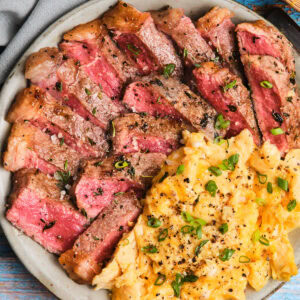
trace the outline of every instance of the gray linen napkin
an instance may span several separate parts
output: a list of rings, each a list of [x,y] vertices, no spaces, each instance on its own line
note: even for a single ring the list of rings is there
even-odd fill
[[[31,44],[35,38],[57,19],[75,7],[87,1],[88,0],[39,0],[25,22],[16,34],[11,40],[0,56],[0,86],[4,82],[12,68],[16,63],[19,58]],[[16,1],[8,0],[0,0],[1,5],[0,8],[0,17],[3,23],[6,27],[10,27],[10,31],[14,31],[18,23],[18,19],[25,17],[27,12],[31,10],[37,0],[20,0]],[[11,5],[11,2],[15,2],[15,6]],[[9,16],[13,16],[13,18],[9,18]],[[3,17],[7,18],[4,21]]]

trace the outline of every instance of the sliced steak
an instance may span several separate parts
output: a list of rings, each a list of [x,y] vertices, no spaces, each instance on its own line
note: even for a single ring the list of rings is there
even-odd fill
[[[82,156],[65,144],[61,144],[57,136],[50,136],[28,122],[21,123],[15,123],[12,128],[8,141],[7,149],[3,159],[5,169],[13,172],[23,168],[39,168],[42,172],[52,174],[59,169],[63,170],[67,169],[72,175],[76,171]]]
[[[200,68],[195,68],[193,72],[197,85],[199,91],[204,98],[208,100],[211,105],[215,108],[218,113],[222,114],[224,118],[230,121],[230,128],[227,135],[234,136],[241,132],[244,129],[250,129],[256,144],[260,145],[260,139],[258,130],[249,93],[247,89],[243,84],[240,78],[229,71],[229,69],[218,66],[212,62],[202,63]]]
[[[162,33],[157,30],[149,12],[141,12],[125,2],[119,1],[117,5],[104,14],[102,19],[103,23],[108,29],[120,48],[124,51],[131,60],[136,62],[139,69],[140,74],[146,75],[154,71],[162,71],[166,65],[172,64],[174,71],[171,75],[178,76],[182,76],[182,67],[181,62],[175,51],[172,42]]]
[[[163,76],[156,76],[151,78],[145,78],[141,81],[135,82],[129,85],[126,90],[124,95],[123,102],[126,106],[134,112],[145,113],[158,117],[167,117],[178,120],[183,120],[191,124],[197,131],[204,131],[205,134],[212,139],[217,136],[224,135],[224,131],[217,130],[214,125],[217,112],[199,96],[192,92],[188,87],[177,80],[172,78],[167,79]]]
[[[243,23],[239,24],[236,28],[240,51],[241,55],[267,55],[279,59],[282,63],[287,69],[291,76],[294,76],[295,68],[295,63],[294,58],[292,53],[292,49],[291,45],[284,35],[278,31],[274,26],[267,25],[264,21],[260,20],[252,23]]]
[[[104,207],[110,204],[114,197],[120,193],[126,192],[131,189],[133,189],[141,196],[146,188],[151,183],[152,177],[158,173],[161,165],[166,157],[163,153],[135,153],[134,154],[118,155],[113,156],[101,161],[94,160],[87,162],[83,172],[79,177],[73,188],[73,193],[76,198],[78,208],[82,209],[88,216],[92,218],[98,215]]]
[[[242,60],[249,83],[252,91],[252,95],[254,102],[254,106],[261,131],[264,139],[269,141],[277,146],[279,150],[283,152],[288,150],[288,148],[300,148],[300,100],[295,91],[293,85],[290,84],[290,77],[284,65],[277,59],[271,56],[249,55],[242,55]],[[282,127],[285,134],[273,135],[271,129]]]
[[[84,231],[86,223],[86,218],[76,210],[71,204],[67,195],[62,194],[61,190],[57,186],[57,181],[54,179],[41,173],[34,169],[27,170],[23,169],[15,173],[13,179],[13,189],[9,197],[9,208],[6,213],[6,218],[15,226],[44,247],[50,252],[59,254],[71,248],[76,238]]]
[[[231,20],[234,14],[226,8],[214,7],[207,13],[197,21],[196,26],[201,35],[208,43],[212,45],[217,52],[225,63],[230,69],[233,72],[237,75],[241,76],[241,71],[242,67],[239,60],[239,53],[235,36],[235,26]]]
[[[113,139],[112,137],[114,153],[117,154],[139,152],[163,153],[168,154],[179,147],[180,145],[181,134],[184,129],[188,129],[188,126],[179,121],[160,118],[158,119],[152,116],[146,116],[139,114],[128,114],[113,121],[114,126]]]
[[[201,36],[195,27],[191,19],[184,15],[183,9],[179,8],[174,8],[168,7],[160,11],[152,11],[151,14],[153,18],[155,23],[159,29],[171,37],[176,43],[181,50],[184,59],[186,64],[190,66],[215,59],[215,55],[212,49],[207,43]]]
[[[74,60],[70,59],[64,59],[62,55],[57,48],[43,48],[38,52],[31,55],[27,60],[25,74],[26,78],[30,79],[32,83],[37,85],[48,92],[53,97],[71,107],[74,111],[87,120],[89,120],[96,125],[106,129],[110,120],[118,116],[123,111],[123,107],[114,97],[110,98],[102,91],[100,87],[87,77],[84,71],[78,66]]]
[[[64,40],[59,46],[67,57],[73,58],[81,67],[88,76],[96,83],[101,85],[105,93],[110,97],[118,97],[120,93],[123,84],[130,80],[134,79],[138,73],[138,69],[134,63],[127,59],[126,55],[120,51],[109,35],[105,27],[100,23],[102,22],[98,19],[88,23],[79,25],[68,32],[64,34]]]
[[[137,218],[141,212],[141,208],[139,202],[133,192],[129,192],[117,197],[117,201],[113,202],[107,207],[102,212],[86,231],[78,237],[74,244],[73,248],[67,251],[60,256],[59,261],[60,263],[72,279],[80,283],[91,283],[93,277],[101,271],[103,265],[111,256],[118,242],[124,233],[129,231],[134,224]]]
[[[105,155],[108,150],[108,146],[103,129],[101,129],[72,111],[69,107],[62,105],[49,95],[44,92],[39,88],[34,86],[25,89],[19,93],[16,100],[10,110],[7,116],[7,120],[10,122],[22,122],[26,120],[46,133],[50,135],[57,135],[60,144],[66,143],[69,146],[81,154],[86,157],[100,157]]]

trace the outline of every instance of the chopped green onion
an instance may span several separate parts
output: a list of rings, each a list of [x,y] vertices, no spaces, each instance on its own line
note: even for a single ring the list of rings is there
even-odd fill
[[[189,223],[195,219],[191,216],[191,214],[187,212],[182,211],[184,212],[181,212],[181,215],[184,221]]]
[[[97,167],[102,165],[103,162],[101,161],[97,161],[99,162],[95,162],[94,165],[95,166]]]
[[[214,140],[213,142],[218,145],[223,145],[221,144],[225,143],[225,139],[223,139],[219,136],[217,136]]]
[[[226,234],[224,233],[228,232],[228,224],[227,223],[223,223],[219,228],[219,230],[222,234]]]
[[[279,128],[273,128],[270,130],[271,134],[276,136],[279,135],[284,134],[284,130],[283,132],[282,128],[278,127]]]
[[[151,253],[151,254],[159,252],[158,251],[158,249],[153,245],[147,245],[149,246],[145,246],[141,248],[141,251],[145,253]]]
[[[197,68],[200,68],[201,66],[201,64],[196,63],[193,65]]]
[[[204,240],[202,241],[201,241],[199,245],[195,248],[195,255],[198,256],[200,252],[202,247],[208,242],[210,241],[208,240]]]
[[[197,238],[200,239],[202,238],[202,227],[200,224],[198,227],[197,225],[196,232]]]
[[[266,204],[266,200],[262,198],[256,198],[256,203],[260,206],[264,206]]]
[[[167,228],[163,229],[159,234],[158,237],[158,241],[160,242],[165,240],[168,236],[168,229]]]
[[[239,154],[235,154],[231,156],[227,159],[223,160],[221,164],[217,166],[222,170],[229,170],[233,171],[234,170],[236,165],[238,162],[239,158]]]
[[[140,49],[136,47],[132,44],[128,44],[127,47],[127,49],[137,56],[141,51]]]
[[[163,75],[167,78],[169,78],[172,73],[174,72],[175,68],[175,64],[171,63],[169,64],[167,64],[164,69],[163,71]]]
[[[123,195],[125,193],[123,192],[118,192],[113,194],[115,196]]]
[[[159,96],[156,101],[158,104],[161,104],[161,100],[160,102],[161,99],[161,96]]]
[[[222,172],[219,167],[212,166],[207,169],[212,173],[212,174],[216,176],[220,176],[222,173]]]
[[[267,184],[267,192],[271,194],[273,193],[273,189],[272,184],[273,183],[269,182]]]
[[[267,175],[258,173],[257,172],[259,183],[264,184],[266,183],[268,178]]]
[[[113,121],[111,122],[112,126],[112,137],[115,137],[115,133],[116,134],[114,122]]]
[[[187,58],[188,52],[189,51],[185,48],[184,47],[183,53],[183,57],[186,58]]]
[[[257,242],[260,238],[261,235],[259,230],[257,229],[252,235],[252,242]]]
[[[225,249],[220,253],[219,258],[223,261],[227,261],[231,258],[235,251],[236,250],[225,248],[227,249]]]
[[[64,170],[67,170],[68,166],[68,161],[67,159],[64,163]]]
[[[266,81],[261,81],[260,84],[261,87],[265,88],[269,88],[269,89],[273,87],[273,86],[270,82],[265,80]]]
[[[159,179],[159,183],[163,182],[165,178],[167,178],[169,174],[168,172],[165,172],[163,176]]]
[[[246,256],[240,256],[239,258],[239,262],[242,263],[249,263],[250,262],[250,258]]]
[[[290,211],[294,210],[297,204],[297,203],[296,199],[294,199],[290,201],[287,206],[287,209],[290,213]]]
[[[206,183],[205,188],[205,190],[209,192],[212,197],[213,195],[213,198],[216,194],[216,190],[217,192],[218,188],[215,182],[216,181],[210,180]]]
[[[181,228],[181,232],[184,234],[188,234],[193,232],[194,228],[195,227],[188,225],[186,225]]]
[[[91,95],[91,91],[87,88],[85,88],[85,92],[89,97]]]
[[[129,165],[127,161],[119,161],[114,164],[115,168],[120,169],[130,166]]]
[[[97,111],[96,107],[94,107],[92,111],[92,114],[95,115]]]
[[[182,280],[182,282],[195,282],[197,281],[199,277],[195,275],[191,274],[189,274],[185,276],[184,277]]]
[[[148,226],[153,228],[157,228],[161,226],[162,222],[157,218],[153,217],[149,219],[147,223]]]
[[[228,84],[224,87],[223,88],[224,91],[226,91],[234,87],[235,86],[237,81],[235,80],[234,80]]]
[[[269,246],[270,242],[269,241],[266,237],[262,236],[260,236],[259,241],[260,243],[266,246]]]
[[[225,120],[222,114],[218,114],[215,124],[215,128],[218,129],[225,129],[229,127],[230,126],[230,122],[229,120]]]
[[[176,172],[177,175],[182,174],[184,172],[185,166],[183,165],[179,165]]]
[[[191,225],[195,226],[199,225],[203,226],[207,224],[208,223],[204,220],[200,218],[194,218],[191,222],[190,221]]]
[[[277,185],[283,190],[287,192],[288,190],[288,181],[279,177],[277,179]]]
[[[183,277],[181,274],[177,273],[176,276],[175,280],[173,281],[172,281],[171,285],[173,289],[174,293],[174,294],[176,297],[180,297],[180,290],[183,283],[182,281]]]
[[[158,272],[158,276],[154,284],[156,286],[161,286],[166,280],[166,275],[159,273]]]

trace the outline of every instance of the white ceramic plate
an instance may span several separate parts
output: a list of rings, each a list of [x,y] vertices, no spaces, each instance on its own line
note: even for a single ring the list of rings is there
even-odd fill
[[[10,180],[11,178],[10,173],[0,167],[0,222],[5,233],[14,251],[29,271],[51,291],[58,297],[62,299],[78,300],[89,299],[105,300],[109,298],[104,290],[95,292],[89,287],[85,285],[79,285],[69,279],[57,261],[57,257],[49,253],[31,239],[21,233],[10,224],[6,220],[4,216],[6,198],[9,193],[11,185]],[[15,96],[18,91],[26,86],[26,82],[23,71],[25,62],[29,54],[47,46],[56,46],[61,39],[63,33],[81,23],[85,23],[98,17],[117,1],[115,0],[93,0],[73,10],[58,20],[41,35],[24,54],[15,67],[9,76],[4,85],[0,95],[0,140],[1,146],[6,139],[9,132],[10,126],[4,119],[8,109]],[[243,6],[229,0],[128,0],[127,2],[133,5],[138,9],[143,11],[152,9],[159,9],[166,5],[184,8],[187,15],[193,17],[198,17],[202,15],[212,7],[216,5],[230,9],[235,15],[234,22],[251,21],[262,19],[260,16]],[[280,282],[270,281],[268,285],[260,292],[255,292],[252,290],[247,290],[247,300],[257,300],[263,298],[279,288]],[[300,231],[295,231],[289,236],[295,249],[296,263],[300,264]],[[299,55],[296,59],[296,69],[299,70],[300,60]]]

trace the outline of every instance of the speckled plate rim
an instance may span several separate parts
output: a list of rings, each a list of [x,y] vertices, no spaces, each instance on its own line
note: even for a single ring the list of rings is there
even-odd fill
[[[10,182],[11,178],[10,173],[0,167],[0,223],[7,238],[11,246],[16,254],[28,270],[43,284],[60,299],[73,300],[73,299],[84,300],[103,300],[108,299],[107,292],[103,291],[93,291],[90,287],[83,285],[79,285],[70,280],[59,265],[55,256],[49,253],[36,243],[13,227],[4,217],[6,196],[9,194],[11,184]],[[64,32],[81,23],[87,22],[99,16],[117,1],[115,0],[92,0],[74,9],[59,19],[54,23],[37,38],[23,55],[11,72],[4,84],[0,96],[0,144],[1,150],[9,132],[10,126],[4,119],[7,112],[17,92],[26,86],[26,81],[24,77],[24,64],[29,54],[47,46],[56,46]],[[241,4],[228,0],[128,0],[127,2],[142,10],[158,9],[166,5],[184,8],[187,15],[194,17],[199,16],[207,11],[212,7],[217,5],[222,7],[226,7],[235,13],[234,22],[248,21],[252,21],[263,18]],[[278,290],[284,284],[271,280],[267,286],[259,292],[255,292],[251,289],[247,289],[247,300],[253,300],[264,299]],[[296,230],[290,235],[290,239],[294,247],[296,263],[300,264],[300,231]],[[299,70],[300,64],[300,57],[295,53],[296,61],[296,70]]]

